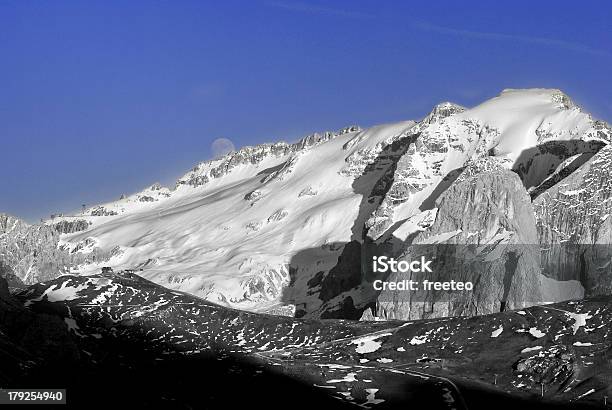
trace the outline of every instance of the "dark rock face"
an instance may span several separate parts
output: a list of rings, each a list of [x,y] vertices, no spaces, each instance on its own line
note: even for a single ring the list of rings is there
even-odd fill
[[[376,294],[372,288],[364,264],[364,259],[372,252],[369,248],[369,239],[366,235],[366,221],[371,214],[380,204],[382,199],[392,185],[398,159],[403,155],[414,140],[414,136],[400,136],[381,143],[372,151],[362,152],[358,151],[347,159],[348,166],[340,173],[355,178],[352,185],[356,191],[362,194],[358,215],[351,229],[351,241],[329,243],[317,248],[302,250],[292,258],[289,271],[291,279],[290,284],[283,294],[283,302],[296,305],[295,316],[309,318],[357,319],[374,299]],[[330,265],[323,262],[330,259],[325,254],[332,254],[336,261]],[[354,139],[358,139],[362,136],[357,134]]]
[[[250,201],[253,203],[260,199],[261,197],[261,192],[257,190],[256,190],[246,194],[244,197],[245,200]]]
[[[22,303],[9,294],[7,281],[0,276],[0,364],[0,380],[5,387],[8,383],[14,383],[34,376],[39,366],[59,367],[64,364],[80,359],[80,353],[72,336],[68,331],[64,318],[52,313],[44,313],[36,314],[25,308]]]
[[[7,289],[24,289],[25,285],[14,273],[10,266],[6,265],[4,262],[0,261],[0,278],[5,279],[0,285],[5,284],[7,285]]]
[[[82,219],[76,220],[63,220],[53,225],[57,231],[61,234],[68,234],[87,230],[91,224],[87,221]]]
[[[581,165],[594,155],[607,144],[598,140],[590,141],[579,140],[561,141],[553,140],[524,151],[519,157],[513,169],[520,176],[523,183],[529,191],[532,198],[536,197],[549,187],[554,185],[573,172]]]
[[[569,380],[571,381],[578,369],[575,369],[576,356],[571,349],[563,345],[555,345],[532,356],[519,359],[515,366],[516,373],[529,378],[534,381],[547,385],[562,384]]]
[[[93,216],[115,216],[119,214],[117,212],[113,210],[109,210],[102,206],[98,206],[91,210],[90,215]]]
[[[10,296],[9,290],[8,283],[3,277],[0,277],[0,299],[5,300],[9,298]]]

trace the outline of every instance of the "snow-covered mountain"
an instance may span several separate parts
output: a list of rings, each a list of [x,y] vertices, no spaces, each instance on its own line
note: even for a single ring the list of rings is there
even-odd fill
[[[448,102],[438,105],[422,121],[407,121],[361,129],[351,126],[336,133],[314,134],[294,144],[280,143],[246,147],[215,160],[200,163],[169,188],[155,184],[141,192],[110,203],[99,205],[72,216],[57,216],[45,222],[60,231],[59,249],[73,255],[83,255],[67,270],[84,274],[98,273],[104,265],[117,269],[142,269],[141,275],[168,288],[187,292],[224,305],[255,311],[279,312],[312,317],[360,317],[365,307],[372,307],[374,316],[408,317],[425,317],[423,303],[392,300],[392,306],[375,303],[380,296],[371,287],[370,255],[382,253],[408,259],[411,244],[473,244],[480,247],[482,259],[493,254],[490,246],[558,244],[577,229],[577,224],[602,233],[595,239],[584,237],[583,243],[612,243],[611,230],[597,230],[611,212],[608,145],[612,139],[610,127],[586,114],[559,90],[535,89],[507,90],[471,110]],[[521,254],[520,274],[504,276],[501,268],[493,266],[484,288],[487,298],[470,301],[479,307],[474,311],[456,305],[433,311],[433,315],[487,313],[521,305],[569,299],[599,286],[587,286],[572,275],[554,275],[540,267],[540,249]],[[554,208],[581,197],[575,193],[583,184],[596,204],[582,211],[575,210],[585,202],[564,208],[565,216],[556,218]],[[505,263],[515,250],[502,252],[497,263]],[[560,189],[571,176],[571,188]],[[408,308],[394,309],[399,302]],[[526,298],[525,289],[535,292]]]

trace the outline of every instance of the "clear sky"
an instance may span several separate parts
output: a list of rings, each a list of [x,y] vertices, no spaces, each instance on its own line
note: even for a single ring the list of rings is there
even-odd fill
[[[138,191],[156,181],[169,184],[197,163],[213,156],[213,140],[227,137],[237,146],[294,139],[315,131],[335,130],[351,124],[367,125],[422,117],[438,102],[449,100],[471,107],[507,88],[540,87],[561,88],[597,118],[612,121],[612,1],[506,1],[461,2],[265,0],[239,1],[0,1],[0,210],[34,221],[53,212],[69,211]]]

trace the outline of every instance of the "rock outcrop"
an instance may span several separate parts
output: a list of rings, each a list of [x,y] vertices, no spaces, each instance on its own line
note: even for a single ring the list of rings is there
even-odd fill
[[[6,215],[0,215],[0,261],[11,269],[14,274],[26,283],[32,283],[56,277],[67,264],[69,256],[58,249],[59,238],[60,234],[53,227],[45,225],[30,225],[16,218]]]
[[[30,284],[52,279],[83,263],[108,259],[112,254],[92,247],[92,252],[86,254],[78,251],[79,245],[72,248],[60,244],[60,230],[73,228],[84,225],[78,222],[73,225],[67,222],[61,225],[61,229],[58,230],[57,225],[50,225],[44,224],[30,225],[20,219],[4,214],[0,214],[0,271],[7,279],[11,287],[20,287],[24,284]]]
[[[2,261],[0,261],[0,278],[4,279],[6,285],[8,290],[22,289],[26,286],[21,279],[13,272],[12,268]]]
[[[210,181],[227,175],[231,170],[241,165],[254,165],[258,164],[268,157],[281,157],[296,153],[315,145],[320,144],[347,133],[359,131],[359,126],[349,126],[337,132],[316,133],[305,137],[293,144],[282,142],[271,144],[263,144],[252,147],[250,146],[242,148],[235,152],[232,152],[217,160],[203,162],[199,164],[183,177],[177,181],[177,186],[183,185],[187,185],[195,187],[207,184]]]
[[[586,295],[602,295],[612,293],[612,267],[610,263],[612,256],[612,145],[607,145],[571,174],[557,184],[545,191],[535,199],[533,204],[535,211],[539,241],[543,247],[542,258],[544,273],[551,278],[564,280],[573,279],[579,280],[584,284]]]
[[[452,186],[447,189],[436,202],[437,214],[435,222],[426,230],[417,234],[405,248],[399,259],[408,261],[415,260],[424,255],[433,262],[433,273],[396,273],[389,276],[388,281],[415,280],[422,284],[424,280],[439,282],[471,282],[474,287],[472,291],[449,291],[421,290],[413,292],[383,290],[378,298],[374,316],[387,319],[402,318],[418,319],[432,317],[487,314],[546,302],[561,297],[581,297],[581,288],[577,282],[558,283],[543,276],[540,271],[540,254],[534,216],[529,196],[517,174],[498,165],[493,157],[468,166]]]
[[[90,227],[91,223],[85,220],[81,219],[77,219],[73,220],[63,220],[53,225],[57,231],[61,234],[68,234],[82,231],[86,230]]]

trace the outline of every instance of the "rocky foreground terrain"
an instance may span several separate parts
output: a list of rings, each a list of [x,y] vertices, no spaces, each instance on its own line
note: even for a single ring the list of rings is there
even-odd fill
[[[218,408],[236,405],[270,408],[311,408],[316,405],[337,408],[378,408],[487,409],[494,403],[496,408],[602,408],[610,390],[612,373],[610,358],[612,319],[612,298],[604,297],[568,302],[470,318],[461,317],[405,322],[401,321],[363,322],[336,320],[307,320],[245,312],[219,306],[185,293],[169,290],[126,271],[88,276],[67,276],[34,285],[11,297],[3,280],[0,289],[0,383],[4,386],[68,388],[68,403],[78,408],[103,407],[119,403],[141,407]]]

